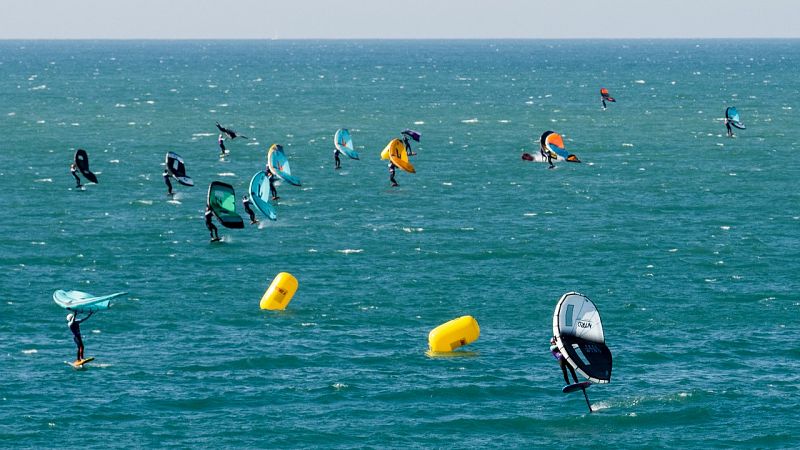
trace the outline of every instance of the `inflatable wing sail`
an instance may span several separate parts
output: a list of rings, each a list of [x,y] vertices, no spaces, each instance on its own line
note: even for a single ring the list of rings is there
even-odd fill
[[[186,175],[186,168],[182,157],[174,152],[168,152],[166,155],[166,166],[170,174],[181,184],[187,186],[194,186],[194,183],[192,179]]]
[[[218,181],[214,181],[209,185],[207,203],[210,206],[212,211],[224,226],[228,228],[244,228],[244,223],[242,217],[235,211],[236,199],[233,187],[229,184]]]
[[[576,155],[570,154],[565,150],[563,139],[561,135],[552,131],[546,131],[541,135],[540,140],[541,145],[548,151],[553,159],[557,161],[580,162]]]
[[[394,139],[388,143],[381,153],[381,159],[388,159],[396,166],[405,171],[411,173],[415,173],[415,168],[409,161],[405,146],[399,139]]]
[[[265,171],[260,171],[253,176],[250,182],[249,189],[250,197],[253,203],[259,211],[271,220],[276,220],[277,218],[276,211],[273,205],[269,202],[270,197],[269,184]]]
[[[281,145],[277,144],[273,144],[270,148],[267,156],[268,164],[271,172],[283,180],[295,186],[301,186],[300,179],[292,175],[288,159],[285,154]]]
[[[608,90],[605,88],[601,88],[600,93],[603,100],[610,102],[617,102],[614,98],[610,96]]]
[[[348,129],[339,129],[335,134],[334,139],[334,143],[336,148],[341,152],[347,155],[349,158],[359,160],[359,155],[354,149],[352,138]]]
[[[421,134],[418,132],[414,130],[409,129],[405,129],[400,133],[407,136],[417,142],[420,142]]]
[[[89,168],[89,161],[87,152],[83,149],[78,149],[74,156],[74,160],[75,164],[80,171],[83,176],[88,180],[93,183],[98,183],[98,180],[96,176]]]
[[[53,298],[56,304],[65,309],[78,313],[84,313],[93,312],[109,308],[111,300],[122,295],[128,295],[125,291],[103,296],[96,296],[80,291],[72,291],[56,290],[53,294]]]
[[[569,364],[579,373],[593,383],[606,383],[610,382],[612,366],[612,355],[605,343],[604,334],[599,312],[589,298],[579,293],[570,292],[563,295],[556,306],[553,318],[553,333],[557,340],[558,348]]]
[[[746,129],[745,125],[741,122],[740,117],[738,111],[736,107],[727,107],[726,110],[726,118],[732,123],[730,124],[739,129]]]

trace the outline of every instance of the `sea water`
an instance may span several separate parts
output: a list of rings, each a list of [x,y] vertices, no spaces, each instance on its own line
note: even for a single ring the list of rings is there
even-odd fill
[[[0,447],[170,447],[193,448],[404,447],[795,448],[800,446],[799,276],[800,272],[799,43],[795,40],[575,41],[6,41],[0,43],[0,187],[2,191]],[[548,350],[554,305],[569,290],[586,294],[598,305],[614,361],[611,383],[589,388],[590,414],[580,393],[562,395],[563,376]],[[281,143],[302,186],[278,185],[277,219],[236,231],[219,227],[223,242],[211,244],[203,220],[208,184],[216,179],[232,184],[240,198],[273,143]],[[51,299],[55,289],[130,293],[82,325],[87,356],[97,357],[84,372],[68,367],[76,352],[61,309]],[[428,331],[462,314],[476,317],[482,334],[460,357],[426,357]],[[423,133],[412,160],[418,173],[397,172],[398,187],[392,189],[380,150],[406,127]],[[540,134],[554,129],[583,163],[559,163],[554,170],[520,159],[522,152],[537,152]],[[285,312],[259,311],[259,299],[276,274],[285,271],[297,276],[300,287]],[[161,173],[169,150],[182,155],[195,187],[173,184],[177,195],[168,197]],[[100,183],[77,190],[68,168],[77,147],[86,149]],[[333,133],[349,127],[361,160],[343,158],[341,170],[333,170]],[[721,119],[727,106],[736,106],[747,128],[728,139]],[[216,121],[251,138],[226,141],[230,155],[218,158]],[[603,86],[618,100],[603,111],[598,93]]]

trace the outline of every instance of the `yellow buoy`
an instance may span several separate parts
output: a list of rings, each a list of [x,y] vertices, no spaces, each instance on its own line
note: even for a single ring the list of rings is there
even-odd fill
[[[480,334],[480,329],[476,320],[471,316],[467,315],[447,322],[431,330],[429,334],[429,347],[431,352],[450,352],[461,346],[469,344],[477,340]]]
[[[270,310],[284,310],[297,290],[298,286],[298,281],[294,276],[286,272],[280,272],[274,279],[271,284],[262,297],[260,303],[260,308]]]

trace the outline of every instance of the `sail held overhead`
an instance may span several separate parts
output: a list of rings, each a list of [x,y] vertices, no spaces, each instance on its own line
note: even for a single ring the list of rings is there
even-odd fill
[[[110,308],[110,300],[127,294],[125,291],[103,296],[94,296],[86,292],[70,290],[72,291],[56,290],[53,294],[53,298],[56,304],[65,309],[78,313],[83,313],[94,312]]]
[[[421,134],[417,131],[409,129],[406,129],[401,132],[401,134],[409,137],[415,141],[419,143],[421,138]]]

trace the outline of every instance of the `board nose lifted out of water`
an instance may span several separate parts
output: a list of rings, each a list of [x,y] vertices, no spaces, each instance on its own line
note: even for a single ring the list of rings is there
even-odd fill
[[[83,359],[72,362],[65,361],[65,363],[77,370],[81,370],[86,369],[85,364],[90,362],[94,360],[96,358],[92,357],[88,357]]]

